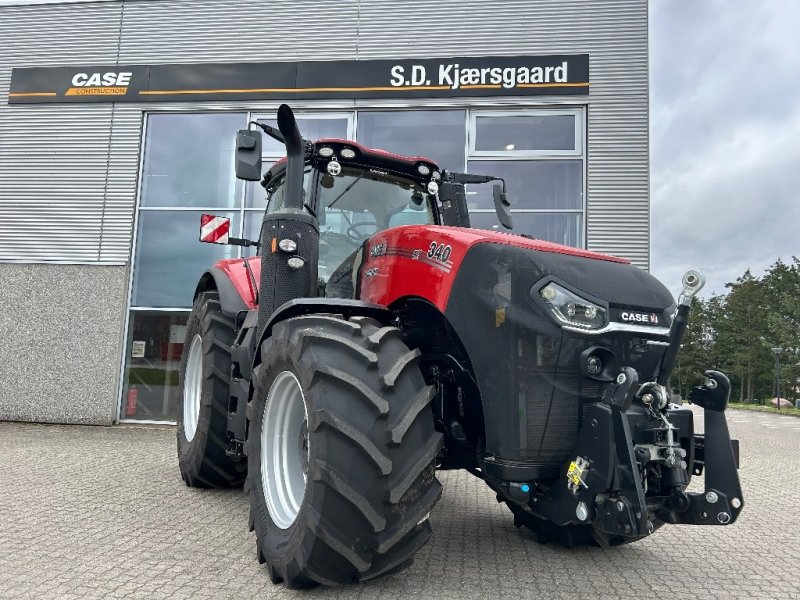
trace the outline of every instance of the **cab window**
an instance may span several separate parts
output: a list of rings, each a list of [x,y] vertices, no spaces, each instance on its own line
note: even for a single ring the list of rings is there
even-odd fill
[[[270,185],[267,198],[267,213],[275,212],[284,208],[285,200],[285,173],[277,178],[276,182]],[[308,200],[308,191],[312,170],[310,166],[305,168],[304,173],[303,194],[305,204]]]
[[[320,279],[327,281],[333,273],[352,262],[363,242],[380,231],[402,225],[434,223],[428,195],[418,182],[383,172],[344,167],[338,176],[334,177],[326,173],[320,176],[318,198],[321,245],[320,251],[319,272]]]

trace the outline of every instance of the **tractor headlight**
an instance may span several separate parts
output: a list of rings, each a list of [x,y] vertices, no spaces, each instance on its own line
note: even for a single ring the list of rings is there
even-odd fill
[[[538,294],[549,306],[558,320],[569,326],[592,330],[602,328],[606,321],[606,309],[587,300],[553,282],[549,283],[539,290]],[[535,295],[535,289],[530,291]]]

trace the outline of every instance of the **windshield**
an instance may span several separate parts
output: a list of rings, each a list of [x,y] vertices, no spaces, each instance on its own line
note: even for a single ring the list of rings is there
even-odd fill
[[[320,230],[319,278],[326,281],[337,268],[351,260],[365,240],[382,230],[402,225],[434,223],[429,197],[420,184],[410,179],[380,171],[348,168],[344,167],[338,176],[334,177],[326,173],[320,175],[319,182],[318,215]]]

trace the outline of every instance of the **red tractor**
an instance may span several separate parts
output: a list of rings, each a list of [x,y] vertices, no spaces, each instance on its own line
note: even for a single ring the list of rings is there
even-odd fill
[[[694,433],[693,411],[672,403],[667,384],[686,325],[692,297],[703,284],[701,274],[688,272],[678,304],[658,280],[622,259],[506,233],[470,229],[463,186],[494,180],[490,177],[444,172],[430,159],[395,155],[342,140],[303,141],[288,105],[278,111],[278,129],[251,122],[285,145],[288,155],[261,177],[261,132],[251,128],[237,133],[237,178],[262,181],[269,200],[258,242],[228,237],[225,220],[204,215],[201,240],[258,247],[258,257],[220,261],[203,275],[196,289],[181,363],[178,456],[183,481],[194,487],[247,487],[259,561],[266,564],[273,581],[291,588],[363,582],[405,568],[431,536],[430,512],[442,493],[436,469],[463,469],[483,480],[511,510],[516,525],[531,528],[542,543],[618,545],[642,539],[666,523],[725,525],[735,522],[744,503],[738,476],[738,445],[731,441],[724,417],[731,385],[723,373],[706,371],[704,384],[692,390],[689,400],[704,408],[705,436]],[[503,181],[493,189],[500,222],[511,227]],[[686,493],[690,478],[705,471],[705,492]]]

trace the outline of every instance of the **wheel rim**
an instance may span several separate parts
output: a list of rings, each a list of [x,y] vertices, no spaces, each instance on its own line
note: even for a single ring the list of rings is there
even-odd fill
[[[294,374],[285,370],[276,377],[269,390],[262,422],[261,439],[261,473],[262,487],[271,519],[280,529],[287,529],[294,523],[304,498],[307,484],[308,456],[307,410],[301,386]]]
[[[187,361],[183,394],[183,422],[186,439],[191,442],[195,436],[199,419],[202,390],[203,375],[202,364],[202,338],[198,333],[192,340]]]

